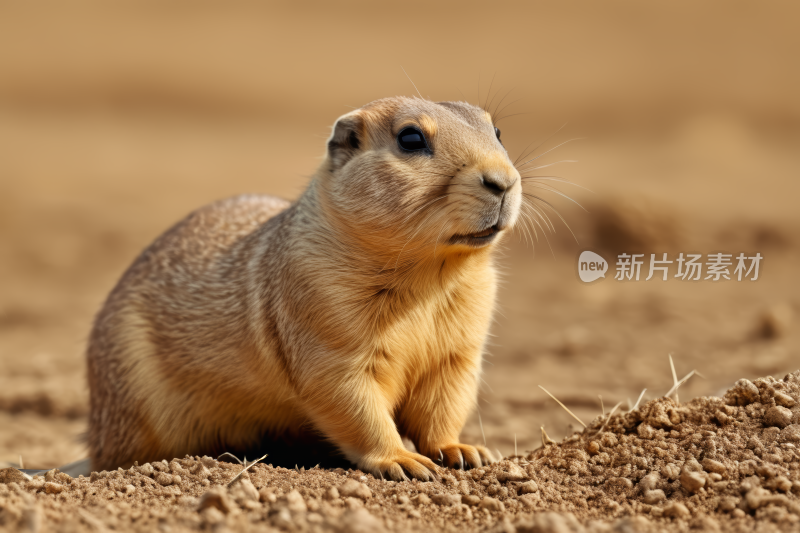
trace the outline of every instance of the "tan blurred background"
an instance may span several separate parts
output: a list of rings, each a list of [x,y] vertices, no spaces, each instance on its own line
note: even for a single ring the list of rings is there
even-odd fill
[[[296,199],[320,160],[330,126],[337,116],[378,97],[415,93],[403,67],[424,96],[437,100],[513,102],[499,126],[513,160],[531,142],[546,141],[536,155],[574,137],[585,137],[542,156],[542,163],[579,159],[541,171],[579,183],[560,188],[587,208],[588,213],[555,194],[548,194],[581,241],[577,245],[563,225],[532,249],[519,234],[508,241],[500,261],[506,273],[479,410],[487,444],[505,454],[537,446],[542,424],[554,438],[566,434],[571,419],[535,386],[544,385],[587,421],[600,413],[599,393],[606,405],[664,394],[672,383],[667,354],[673,352],[679,375],[697,368],[706,379],[694,378],[682,388],[682,398],[715,393],[738,378],[786,372],[800,367],[800,336],[795,328],[800,294],[797,281],[800,175],[800,33],[796,29],[800,10],[794,2],[608,2],[301,3],[150,1],[88,2],[1,2],[0,7],[0,461],[51,467],[86,455],[78,437],[84,427],[87,407],[83,351],[93,313],[134,256],[164,229],[194,208],[215,199],[243,192],[263,192]],[[583,248],[602,252],[610,259],[618,251],[760,253],[765,257],[758,282],[617,282],[610,278],[587,286],[577,280],[575,262]],[[465,440],[483,440],[477,414],[465,428]]]

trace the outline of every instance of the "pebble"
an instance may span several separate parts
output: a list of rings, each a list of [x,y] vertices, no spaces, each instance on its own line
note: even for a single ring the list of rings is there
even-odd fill
[[[663,508],[663,516],[669,518],[687,519],[690,515],[690,512],[687,507],[683,504],[678,502],[672,502]]]
[[[637,432],[640,438],[645,439],[652,439],[655,433],[653,427],[648,424],[642,423],[637,427]]]
[[[793,413],[787,408],[778,405],[768,408],[764,416],[764,420],[765,424],[781,428],[784,428],[791,424]]]
[[[774,395],[775,402],[779,405],[788,408],[792,408],[796,403],[794,399],[790,396],[784,393],[777,391]]]
[[[22,483],[30,479],[22,472],[15,468],[8,467],[0,469],[0,483],[8,484],[13,482],[18,483]]]
[[[760,394],[758,387],[750,381],[746,379],[739,379],[725,396],[729,404],[746,406],[759,400]]]
[[[546,533],[572,533],[580,531],[584,531],[584,529],[572,513],[543,512],[535,515],[531,521],[521,521],[517,523],[516,528],[517,532],[528,531]],[[620,529],[620,531],[626,531],[626,529]]]
[[[515,482],[527,480],[529,477],[525,471],[515,463],[509,462],[507,464],[506,471],[497,473],[497,480],[501,482]]]
[[[697,472],[691,472],[687,470],[684,470],[680,477],[681,486],[690,493],[697,493],[705,484],[705,478]]]
[[[158,472],[154,477],[156,482],[163,486],[167,486],[173,484],[173,476],[169,474],[162,472]]]
[[[228,514],[233,508],[233,504],[228,496],[224,487],[217,486],[211,489],[202,496],[198,505],[198,512],[212,507],[225,514]]]
[[[500,501],[491,497],[487,496],[480,502],[479,507],[491,511],[496,511],[501,512],[505,510],[504,504]]]
[[[44,486],[45,490],[48,494],[57,494],[62,492],[64,487],[58,483],[52,482],[46,482]]]
[[[783,476],[778,476],[775,480],[775,488],[782,492],[790,492],[792,488],[792,482],[787,478]]]
[[[221,523],[225,521],[225,515],[215,507],[209,507],[201,510],[200,512],[205,522],[213,527],[214,526]]]
[[[338,491],[342,497],[356,497],[365,500],[372,497],[372,491],[364,484],[352,479],[349,479],[338,487]]]
[[[343,514],[342,519],[343,531],[350,533],[381,533],[387,531],[382,521],[372,515],[362,507],[350,510]]]
[[[240,478],[234,487],[238,487],[238,488],[246,499],[253,501],[258,502],[260,498],[259,492],[255,487],[250,480]]]
[[[541,501],[538,494],[527,494],[519,497],[517,501],[523,504],[524,506],[532,509],[535,508],[537,503]]]
[[[719,501],[718,509],[724,512],[729,512],[733,511],[736,507],[739,501],[737,498],[731,497],[724,497]]]
[[[154,469],[152,465],[149,463],[142,465],[134,468],[141,474],[148,477],[152,477],[154,473]]]
[[[259,500],[264,503],[274,503],[278,500],[274,493],[274,489],[272,489],[267,487],[263,487],[258,491],[259,495]],[[338,498],[338,491],[337,496]]]
[[[644,502],[650,505],[654,505],[666,499],[666,496],[663,490],[657,489],[647,491],[644,495]]]
[[[727,470],[724,464],[718,461],[711,459],[707,458],[702,461],[702,466],[705,471],[710,472],[716,473],[721,475],[727,473]]]
[[[518,487],[518,494],[527,494],[539,492],[539,488],[535,481],[531,480],[526,482],[522,484]]]
[[[638,485],[642,492],[646,493],[655,489],[660,480],[660,474],[657,472],[651,472],[640,480]]]
[[[463,495],[461,498],[461,502],[467,505],[474,506],[479,504],[481,500],[478,496],[472,495]]]
[[[360,499],[353,497],[348,497],[344,499],[345,505],[347,509],[354,510],[359,508],[363,508],[364,504]]]
[[[606,480],[605,486],[611,491],[615,493],[622,493],[627,491],[633,487],[633,483],[630,479],[622,477],[616,477]]]
[[[461,497],[457,495],[453,494],[436,494],[431,497],[432,502],[438,505],[443,506],[450,506],[457,505],[461,503]]]
[[[412,498],[412,502],[416,503],[418,505],[426,505],[431,503],[431,499],[425,494],[424,493],[420,493]]]
[[[292,512],[301,512],[303,513],[307,511],[307,506],[305,501],[300,493],[296,489],[291,491],[280,499],[286,502],[288,509]]]
[[[663,476],[671,481],[678,479],[680,472],[680,467],[675,464],[672,463],[665,465],[662,469],[661,473]]]
[[[780,433],[780,437],[779,437],[782,442],[787,442],[800,443],[800,424],[791,424],[783,428]]]

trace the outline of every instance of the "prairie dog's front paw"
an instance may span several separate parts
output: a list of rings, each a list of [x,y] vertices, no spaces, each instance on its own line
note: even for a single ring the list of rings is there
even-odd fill
[[[358,465],[360,469],[371,473],[376,476],[387,476],[391,479],[397,481],[408,480],[409,477],[425,481],[432,481],[438,477],[438,466],[427,457],[401,448],[397,450],[389,457],[376,458],[366,457],[359,461]]]
[[[494,463],[495,459],[489,450],[482,446],[473,446],[465,444],[456,443],[442,446],[436,450],[441,453],[437,459],[441,460],[443,466],[457,469],[474,468],[488,465]]]

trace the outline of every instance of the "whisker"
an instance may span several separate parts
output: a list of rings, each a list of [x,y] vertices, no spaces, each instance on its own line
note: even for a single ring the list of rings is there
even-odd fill
[[[574,233],[566,221],[557,210],[554,206],[542,198],[534,195],[529,195],[529,196],[538,200],[542,202],[548,206],[561,220],[570,232],[577,243],[578,243],[578,240]]]
[[[539,218],[547,227],[550,232],[555,233],[556,231],[554,226],[552,222],[548,216],[542,211],[537,208],[533,203],[534,202],[529,202],[528,206]]]
[[[556,146],[537,156],[521,164],[520,167],[524,167],[528,163],[536,160],[558,148],[566,144],[578,140],[582,140],[586,137],[580,137],[578,138],[573,138],[563,142]]]
[[[439,197],[431,201],[424,204],[416,209],[411,213],[402,221],[401,225],[403,225],[415,214],[420,210],[437,201],[447,197],[450,194],[446,194]]]
[[[513,92],[514,88],[512,88],[503,96],[496,106],[494,111],[490,112],[490,115],[493,117],[498,114],[498,110],[502,104],[505,99],[509,96],[511,92]]]
[[[507,118],[520,115],[525,115],[535,113],[533,112],[519,112],[521,113],[516,113],[508,115],[505,115],[495,120],[497,121],[494,122],[498,122]]]
[[[522,181],[536,182],[541,181],[554,181],[578,187],[588,191],[593,192],[592,190],[585,187],[576,183],[561,177],[555,176],[521,176]]]
[[[547,233],[541,225],[536,219],[537,218],[533,218],[533,222],[542,230],[543,237],[545,238],[546,242],[547,243],[552,255],[554,256],[554,253],[551,245],[547,236]],[[529,205],[528,207],[532,209],[533,209],[534,212],[538,213],[538,209],[537,211],[533,206]]]
[[[492,81],[491,79],[489,90],[487,94],[487,102],[491,95],[491,91],[496,74],[496,72],[495,72],[492,77]],[[487,107],[489,106],[484,104],[483,109],[488,112]]]
[[[424,99],[421,94],[417,87],[413,81],[402,66],[401,67],[401,68],[411,83],[414,87],[416,91],[420,98],[424,100]]]
[[[533,171],[557,165],[563,163],[577,163],[579,160],[562,160],[543,165],[536,167],[524,169],[524,164],[517,168],[517,170]]]
[[[520,226],[523,231],[523,235],[526,235],[526,243],[528,238],[530,239],[531,247],[534,247],[534,237],[530,235],[530,230],[524,223]],[[524,216],[526,221],[532,224],[529,214],[521,209],[520,214]],[[535,227],[533,227],[533,231],[535,236],[536,242],[538,242],[538,234],[536,231]]]
[[[533,187],[552,192],[561,196],[576,204],[577,205],[586,212],[588,213],[588,210],[585,208],[578,202],[567,195],[563,193],[559,190],[544,184],[535,184],[535,182],[531,182]]]
[[[512,101],[496,111],[495,115],[500,115],[500,113],[515,103],[520,101],[524,99],[523,98],[519,98]],[[498,117],[497,120],[501,120],[501,119],[512,115],[508,115],[506,116]],[[498,106],[499,108],[499,103]]]
[[[551,220],[547,217],[546,213],[542,212],[532,201],[529,201],[528,204],[529,209],[534,212],[536,216],[538,216],[541,221],[544,222],[548,230],[555,233],[555,228]]]
[[[562,130],[567,124],[566,122],[549,136],[546,138],[533,149],[529,152],[527,151],[529,147],[533,144],[533,142],[529,144],[521,154],[514,162],[515,168],[517,163],[520,159],[524,159],[534,152],[539,148]]]

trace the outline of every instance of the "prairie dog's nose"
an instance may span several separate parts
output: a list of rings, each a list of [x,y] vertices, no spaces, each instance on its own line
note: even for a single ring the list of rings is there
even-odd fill
[[[505,184],[499,181],[495,181],[492,177],[485,174],[481,176],[481,182],[482,186],[494,194],[499,195],[497,196],[504,194],[507,188]]]
[[[480,177],[480,182],[483,187],[494,195],[501,196],[515,184],[517,177],[515,172],[510,172],[503,169],[484,169]]]

